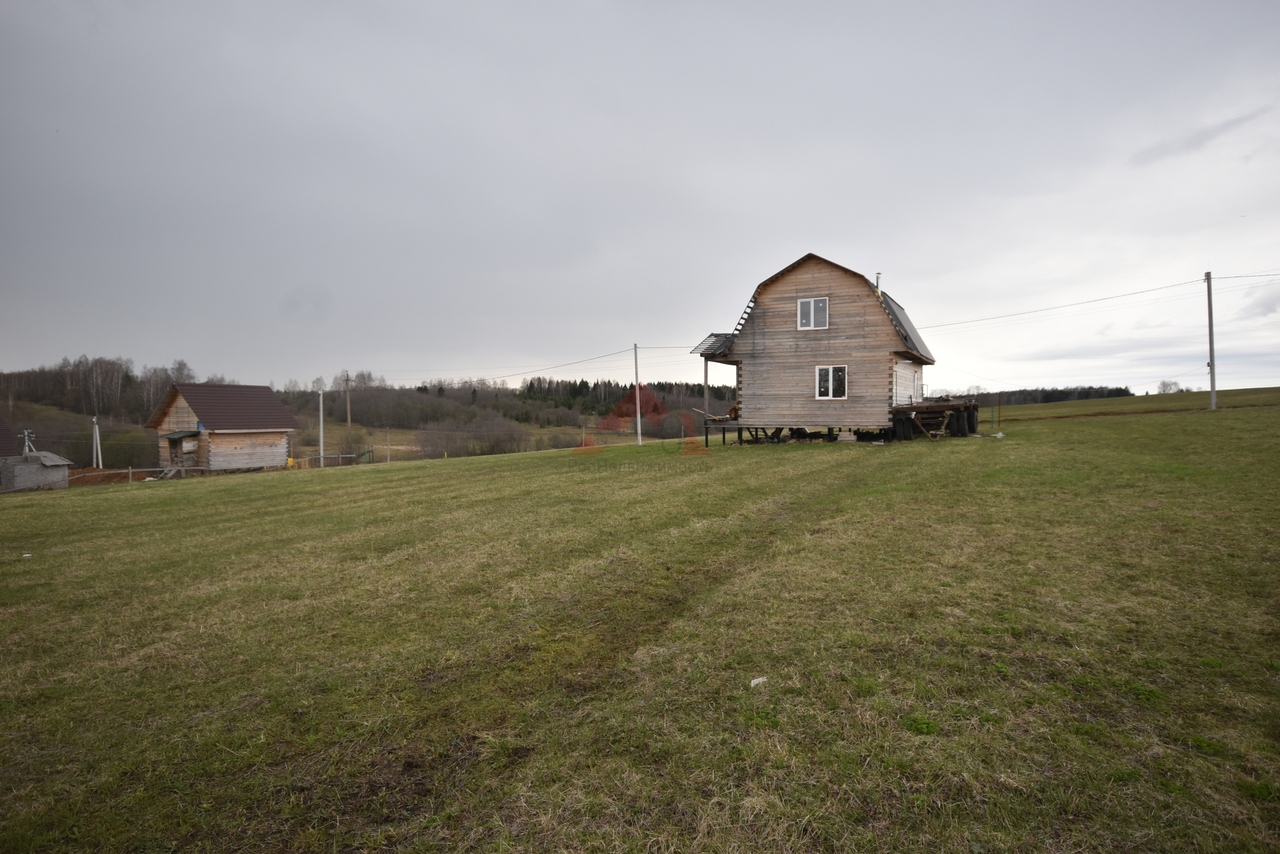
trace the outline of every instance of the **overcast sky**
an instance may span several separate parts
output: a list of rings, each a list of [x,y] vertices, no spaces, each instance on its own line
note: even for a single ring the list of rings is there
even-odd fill
[[[707,333],[731,330],[756,284],[809,251],[875,278],[907,309],[939,361],[925,373],[930,388],[1119,384],[1142,392],[1163,378],[1208,387],[1204,284],[1195,284],[1080,308],[934,329],[928,327],[1187,282],[1214,271],[1219,387],[1280,385],[1280,278],[1224,279],[1280,271],[1280,2],[784,3],[60,2],[0,2],[0,371],[32,367],[81,354],[131,357],[138,367],[186,359],[195,370],[262,384],[367,369],[401,385],[429,378],[507,376],[642,345],[640,361],[645,378],[701,380],[701,361],[685,353]],[[631,353],[543,373],[629,379]]]

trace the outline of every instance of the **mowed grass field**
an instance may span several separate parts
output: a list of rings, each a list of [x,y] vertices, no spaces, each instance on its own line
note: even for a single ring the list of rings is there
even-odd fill
[[[4,497],[0,504],[0,729],[0,851],[818,851],[927,849],[945,851],[1275,850],[1280,841],[1280,389],[1220,394],[1221,409],[1054,419],[1043,415],[1122,411],[1132,400],[1038,406],[1031,421],[1006,408],[1005,438],[711,448],[710,456],[682,455],[679,443],[288,472],[116,486]]]

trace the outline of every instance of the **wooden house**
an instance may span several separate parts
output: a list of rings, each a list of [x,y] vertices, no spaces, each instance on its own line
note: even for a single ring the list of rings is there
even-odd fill
[[[284,466],[290,455],[290,434],[297,429],[296,419],[268,386],[193,384],[174,384],[145,426],[158,432],[160,462],[165,468],[221,471]]]
[[[934,364],[934,359],[902,307],[861,274],[810,253],[757,285],[733,332],[709,335],[693,352],[710,362],[734,365],[737,371],[737,426],[753,431],[786,428],[865,430],[886,430],[894,426],[894,409],[924,400],[923,366]]]

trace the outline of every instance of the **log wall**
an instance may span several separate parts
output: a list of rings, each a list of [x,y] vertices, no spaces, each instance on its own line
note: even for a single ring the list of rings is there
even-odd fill
[[[729,358],[741,361],[741,406],[739,423],[745,427],[785,427],[878,429],[890,426],[895,366],[904,344],[867,278],[812,258],[761,289],[755,305],[733,345]],[[843,400],[820,400],[815,397],[815,367],[827,365],[848,366],[848,397]],[[797,329],[797,300],[828,297],[828,329]]]
[[[182,396],[178,395],[156,429],[161,437],[168,433],[198,429],[198,420],[194,412]],[[158,441],[159,463],[163,468],[201,465],[199,452],[185,453],[181,459],[174,459],[170,452],[170,441],[159,437]],[[181,440],[185,443],[190,440]]]
[[[288,432],[260,432],[250,433],[220,432],[208,434],[208,466],[213,470],[252,468],[272,466],[283,466],[287,463],[289,452]]]
[[[180,431],[198,430],[198,420],[194,412],[186,401],[179,394],[157,428],[158,433],[163,434]]]
[[[922,396],[922,365],[905,360],[898,360],[894,370],[895,382],[893,393],[894,405],[905,405],[918,401]]]

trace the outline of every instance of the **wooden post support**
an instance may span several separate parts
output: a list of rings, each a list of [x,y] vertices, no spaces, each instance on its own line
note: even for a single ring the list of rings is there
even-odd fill
[[[1214,345],[1214,328],[1212,294],[1212,273],[1207,271],[1204,276],[1207,290],[1208,310],[1209,356],[1208,364],[1210,377],[1210,410],[1216,410],[1216,369]]]
[[[709,394],[709,359],[704,357],[704,408],[703,412],[704,420],[704,433],[705,447],[709,448],[709,427],[710,419]]]

